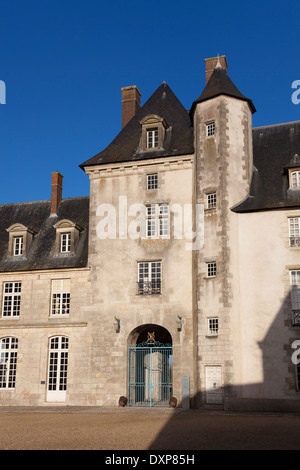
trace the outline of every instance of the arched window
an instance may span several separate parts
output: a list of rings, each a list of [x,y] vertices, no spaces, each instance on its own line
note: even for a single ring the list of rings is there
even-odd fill
[[[17,357],[18,343],[18,339],[14,337],[8,337],[0,339],[0,389],[11,389],[15,388],[16,374]]]
[[[55,402],[64,402],[66,397],[67,383],[68,354],[69,338],[62,336],[57,336],[50,338],[49,346],[48,376],[47,396],[47,400]]]

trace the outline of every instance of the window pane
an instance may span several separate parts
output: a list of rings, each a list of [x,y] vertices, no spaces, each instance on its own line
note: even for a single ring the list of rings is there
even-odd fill
[[[216,207],[216,193],[212,193],[207,195],[207,206],[208,208],[212,208]]]
[[[149,190],[153,189],[157,189],[158,185],[158,176],[157,174],[153,174],[151,175],[147,175],[147,189]]]
[[[218,318],[212,318],[208,320],[208,322],[209,334],[218,334]]]
[[[55,337],[50,340],[49,360],[48,371],[48,391],[65,391],[67,388],[67,377],[68,355],[68,337]]]
[[[213,263],[207,263],[207,276],[210,277],[215,277],[216,275],[216,262],[211,262]]]
[[[17,317],[20,315],[21,295],[21,282],[14,282],[12,283],[5,283],[4,286],[3,304],[2,311],[2,317]]]
[[[293,171],[291,175],[291,186],[293,189],[300,188],[300,171]]]
[[[63,279],[59,280],[52,280],[52,298],[51,315],[68,315],[70,312],[70,279]]]
[[[138,290],[138,294],[159,294],[161,291],[161,262],[147,262],[143,263],[139,263],[139,269]]]
[[[17,353],[18,339],[9,337],[10,338],[3,338],[0,342],[0,388],[15,388],[16,375]]]
[[[61,252],[70,252],[71,244],[71,234],[69,233],[63,233],[65,234],[61,234]]]
[[[14,256],[21,256],[23,253],[23,237],[15,237],[14,240]]]
[[[215,133],[215,123],[213,122],[206,125],[206,134],[208,137],[214,135]]]

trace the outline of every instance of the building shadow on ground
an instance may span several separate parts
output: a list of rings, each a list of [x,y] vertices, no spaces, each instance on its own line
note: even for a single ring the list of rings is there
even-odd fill
[[[197,396],[193,396],[189,402],[179,403],[165,426],[153,441],[149,449],[154,450],[162,449],[167,450],[236,449],[300,449],[300,390],[298,389],[296,373],[300,371],[292,361],[292,356],[295,351],[292,346],[294,341],[300,338],[299,326],[294,325],[292,317],[292,308],[291,293],[288,293],[262,341],[256,343],[256,356],[261,358],[261,364],[256,364],[262,369],[262,382],[228,385],[214,391],[217,396],[222,396],[222,405],[207,405],[207,390],[202,390]]]

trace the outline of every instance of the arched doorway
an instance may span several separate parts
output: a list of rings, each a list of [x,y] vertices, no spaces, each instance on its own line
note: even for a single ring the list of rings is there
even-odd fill
[[[129,336],[128,391],[128,406],[168,406],[172,392],[172,339],[170,333],[164,328],[158,325],[152,324],[147,324],[136,328]]]

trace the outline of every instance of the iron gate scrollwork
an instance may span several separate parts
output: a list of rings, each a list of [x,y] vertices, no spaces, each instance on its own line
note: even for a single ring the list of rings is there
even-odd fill
[[[172,344],[164,344],[151,339],[132,347],[129,347],[129,355],[128,406],[168,406],[172,393]]]

